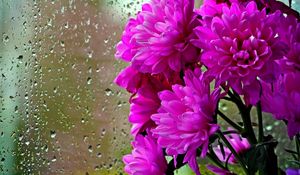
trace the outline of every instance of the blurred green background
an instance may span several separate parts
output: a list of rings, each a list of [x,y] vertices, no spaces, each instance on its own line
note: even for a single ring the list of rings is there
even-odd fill
[[[9,0],[1,0],[0,5],[0,33],[2,37],[0,44],[0,134],[0,174],[8,175],[23,174],[122,174],[123,165],[121,161],[121,156],[130,152],[130,142],[132,138],[129,134],[130,126],[127,120],[129,109],[128,102],[129,94],[117,87],[112,82],[117,74],[126,64],[114,59],[115,45],[119,40],[126,21],[130,16],[134,16],[144,2],[140,0]],[[286,130],[280,123],[271,121],[266,129],[269,132]],[[237,112],[230,106],[223,104],[221,108],[233,117],[237,116]],[[192,174],[186,166],[177,174]],[[283,139],[284,145],[288,141],[283,131],[278,138]],[[195,5],[201,4],[200,0]],[[265,117],[270,119],[270,115]]]

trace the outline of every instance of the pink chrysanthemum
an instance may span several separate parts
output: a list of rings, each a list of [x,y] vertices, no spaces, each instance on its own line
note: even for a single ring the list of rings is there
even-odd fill
[[[300,76],[300,72],[295,73],[290,73],[283,75],[275,84],[262,83],[263,90],[262,103],[262,109],[266,112],[272,113],[275,119],[281,120],[285,120],[287,123],[288,133],[289,137],[293,137],[295,135],[300,132],[300,106],[299,108],[300,100],[300,82],[299,84]]]
[[[125,164],[125,172],[129,174],[130,175],[164,175],[166,170],[167,170],[167,162],[164,156],[162,148],[158,145],[157,144],[155,139],[150,134],[144,137],[142,135],[138,135],[132,143],[133,149],[132,153],[123,157],[123,161]]]
[[[241,154],[248,150],[250,147],[251,146],[246,138],[242,138],[237,134],[233,134],[235,133],[228,135],[225,136],[234,149],[238,154]],[[221,161],[226,162],[228,159],[228,163],[233,164],[237,163],[237,161],[233,154],[232,153],[229,148],[225,147],[224,146],[225,155],[223,155],[223,154],[220,147],[216,147],[218,148],[214,148],[214,150],[216,154]],[[230,128],[229,130],[231,130]]]
[[[215,0],[204,0],[203,3],[200,8],[198,12],[201,16],[210,17],[221,16],[222,14],[222,8],[225,6],[227,6],[227,4],[222,2],[220,3],[219,3]]]
[[[148,73],[142,73],[138,71],[131,66],[128,66],[120,72],[117,76],[114,81],[117,85],[125,89],[129,92],[135,94],[138,90],[140,88],[145,85],[150,84],[152,85],[154,89],[161,90],[163,90],[167,88],[171,88],[171,85],[176,84],[182,84],[182,81],[179,74],[175,72],[169,72],[166,77],[166,75],[161,73],[161,74],[152,75]]]
[[[143,80],[143,74],[134,69],[132,66],[129,66],[127,67],[121,71],[115,79],[114,82],[119,86],[125,89],[129,92],[132,93],[136,93],[137,91],[140,87]]]
[[[182,80],[180,79],[179,74],[173,74],[168,79],[162,74],[153,75],[141,73],[134,69],[133,67],[129,66],[120,72],[118,76],[116,77],[115,82],[118,85],[124,88],[128,91],[133,93],[130,100],[130,107],[129,122],[133,124],[131,131],[131,134],[134,136],[144,131],[148,128],[155,126],[154,122],[150,118],[152,114],[156,113],[159,107],[161,102],[157,94],[158,92],[163,90],[170,89],[172,84],[182,84]]]
[[[296,71],[300,71],[300,23],[297,23],[297,24],[294,29],[294,31],[292,27],[290,33],[292,36],[291,35],[290,47],[290,51],[288,55],[287,56],[287,65],[294,69]]]
[[[172,70],[178,72],[183,68],[186,63],[191,63],[196,62],[199,56],[199,50],[190,43],[190,39],[194,38],[193,31],[194,27],[198,24],[196,17],[197,17],[193,10],[194,6],[194,0],[151,0],[150,2],[143,5],[142,11],[138,13],[136,19],[130,19],[123,34],[121,42],[117,46],[117,50],[116,57],[121,58],[126,61],[131,61],[134,68],[143,73],[153,73],[155,74]]]
[[[159,93],[159,97],[161,100],[161,108],[159,109],[159,113],[152,115],[152,118],[158,126],[153,131],[154,136],[158,138],[158,144],[165,148],[168,155],[176,156],[180,154],[186,154],[184,158],[184,162],[188,162],[191,168],[198,174],[200,174],[196,159],[196,150],[200,147],[202,147],[202,156],[205,156],[208,148],[209,141],[209,137],[216,132],[219,128],[218,124],[213,124],[213,117],[219,98],[219,89],[215,90],[210,94],[209,82],[205,78],[200,69],[196,69],[194,72],[186,70],[184,79],[185,83],[185,86],[179,85],[172,85],[172,91],[167,90]]]
[[[145,85],[139,89],[137,93],[131,100],[130,110],[129,119],[128,117],[129,122],[133,124],[132,126],[131,133],[134,137],[135,136],[139,133],[143,132],[146,129],[155,126],[154,122],[150,118],[152,114],[156,113],[160,106],[160,100],[158,97],[157,93],[158,93],[157,89],[154,89],[153,86],[149,85]]]
[[[278,73],[278,66],[274,60],[281,58],[286,48],[282,42],[277,37],[277,33],[273,31],[273,30],[268,23],[268,19],[273,15],[267,15],[264,9],[261,11],[257,9],[256,3],[252,1],[245,6],[237,3],[232,3],[231,7],[224,6],[222,10],[222,16],[217,16],[210,20],[206,21],[204,15],[204,25],[196,28],[195,32],[200,39],[193,41],[196,46],[203,49],[203,52],[201,58],[202,63],[207,67],[210,74],[216,77],[217,85],[225,82],[237,92],[241,95],[245,95],[246,104],[255,104],[259,99],[260,86],[258,79],[263,79],[267,81],[273,81],[276,77]]]
[[[280,27],[277,27],[277,30],[280,35],[281,39],[286,43],[289,49],[287,54],[285,55],[284,55],[283,59],[279,60],[280,65],[283,69],[284,72],[290,71],[294,72],[295,71],[300,71],[300,24],[297,19],[293,16],[288,16],[286,17],[282,15],[278,17],[280,18],[279,24],[280,22]],[[275,25],[277,24],[272,24]]]

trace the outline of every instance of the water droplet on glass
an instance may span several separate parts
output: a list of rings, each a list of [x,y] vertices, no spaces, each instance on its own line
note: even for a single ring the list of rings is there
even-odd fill
[[[87,83],[89,86],[92,82],[92,79],[93,78],[89,77],[87,79]]]
[[[50,136],[51,138],[55,138],[56,136],[56,132],[53,130],[50,131]]]
[[[88,148],[88,150],[90,153],[93,152],[92,145],[89,145]]]
[[[269,131],[271,131],[273,127],[272,125],[268,125],[267,127],[266,125],[266,130]]]
[[[64,28],[67,29],[69,28],[69,23],[68,22],[64,24]]]
[[[98,165],[94,167],[95,172],[96,171],[100,170],[100,165],[99,167]]]
[[[19,55],[17,58],[18,60],[22,60],[23,59],[23,55]]]
[[[104,42],[106,45],[108,43],[109,39],[105,39]]]
[[[56,156],[53,156],[52,160],[50,161],[55,162],[56,162],[57,158],[56,160]]]
[[[53,91],[56,95],[57,91],[57,87],[54,87],[53,90]]]
[[[102,154],[101,153],[97,153],[97,157],[100,158],[102,157]]]
[[[3,34],[3,42],[8,42],[9,40],[9,36],[7,34]]]
[[[15,106],[15,113],[18,113],[18,106]]]
[[[93,57],[93,53],[92,52],[88,52],[88,54],[87,52],[88,58],[92,58]]]
[[[60,41],[60,45],[61,47],[65,47],[65,42],[64,41]]]
[[[106,96],[111,96],[113,93],[111,89],[107,88],[106,87],[105,92]]]

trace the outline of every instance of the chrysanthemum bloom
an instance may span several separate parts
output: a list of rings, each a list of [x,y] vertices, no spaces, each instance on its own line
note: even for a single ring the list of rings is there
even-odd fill
[[[289,175],[300,175],[300,169],[290,168],[289,167],[286,171],[286,174]]]
[[[133,124],[132,126],[131,133],[134,136],[138,135],[137,134],[142,132],[146,129],[155,126],[154,122],[150,118],[152,114],[156,113],[160,106],[160,102],[161,102],[157,94],[159,92],[150,85],[145,85],[139,89],[137,93],[131,100],[130,110],[129,119],[128,117],[129,122]]]
[[[133,67],[129,66],[120,72],[116,79],[114,80],[116,84],[130,92],[133,93],[130,100],[130,108],[129,121],[132,125],[131,133],[134,137],[139,133],[144,131],[147,128],[154,126],[154,122],[150,118],[151,115],[157,112],[157,111],[160,106],[160,100],[157,95],[158,91],[165,90],[163,89],[168,89],[167,84],[166,86],[161,82],[159,78],[150,75],[141,73],[134,69]]]
[[[120,72],[116,78],[115,83],[121,87],[134,94],[130,97],[130,107],[129,122],[133,124],[131,131],[131,134],[134,136],[142,132],[147,128],[150,128],[156,125],[154,123],[150,118],[151,115],[157,112],[161,102],[157,94],[160,91],[168,89],[171,89],[172,84],[182,84],[182,80],[180,79],[179,74],[172,74],[168,80],[163,74],[151,75],[148,73],[141,73],[135,70],[131,65]]]
[[[168,76],[167,78],[164,74],[160,74],[152,75],[148,73],[142,73],[138,71],[131,66],[127,66],[129,67],[124,68],[117,76],[114,81],[117,85],[125,89],[129,92],[133,94],[135,94],[138,90],[140,88],[145,85],[150,84],[155,87],[152,88],[162,91],[160,90],[171,88],[171,85],[176,84],[182,84],[182,81],[179,74],[175,72],[169,72]]]
[[[228,170],[223,169],[213,165],[207,165],[206,167],[212,172],[216,174],[217,175],[236,175]]]
[[[151,135],[151,133],[147,133],[150,134],[143,137],[142,135],[138,135],[132,143],[133,149],[132,153],[123,157],[123,161],[125,164],[125,172],[129,174],[130,175],[164,175],[166,170],[167,170],[167,162],[164,156],[162,148],[158,145],[157,145],[156,141]]]
[[[292,71],[292,72],[296,71],[300,71],[300,24],[297,19],[293,16],[288,16],[286,17],[282,15],[279,22],[282,26],[277,28],[279,35],[283,41],[287,44],[288,48],[289,49],[287,54],[285,55],[284,55],[283,59],[279,60],[280,64],[280,65],[283,69],[284,72],[289,71],[287,72]]]
[[[238,93],[245,96],[245,100],[247,104],[255,104],[259,99],[260,86],[258,79],[262,79],[269,82],[277,78],[278,66],[274,60],[281,58],[286,48],[282,42],[277,38],[277,34],[273,30],[268,23],[268,18],[273,15],[267,15],[264,9],[261,11],[257,9],[256,3],[252,1],[245,6],[236,3],[232,3],[231,8],[224,6],[222,10],[223,13],[221,17],[219,16],[214,17],[211,21],[206,23],[205,20],[203,26],[196,27],[195,32],[200,39],[193,41],[196,46],[203,49],[203,52],[201,58],[202,63],[207,67],[210,74],[216,77],[216,81],[217,85],[226,82]]]
[[[158,144],[165,148],[167,154],[175,157],[180,154],[186,154],[184,158],[184,162],[188,162],[189,166],[198,174],[200,174],[196,158],[196,151],[200,146],[202,149],[201,157],[205,156],[208,148],[209,141],[209,137],[216,132],[219,128],[218,124],[213,124],[213,117],[219,98],[220,91],[217,89],[210,93],[209,81],[206,81],[205,76],[202,74],[200,69],[196,69],[194,72],[186,70],[184,79],[185,83],[185,86],[179,85],[172,85],[172,91],[168,90],[159,93],[159,97],[161,101],[161,108],[159,109],[159,113],[152,115],[152,119],[158,125],[153,131],[154,136],[158,138]]]
[[[200,15],[206,18],[219,16],[220,17],[222,16],[223,12],[223,8],[224,6],[229,7],[233,3],[237,3],[246,4],[250,1],[253,1],[251,0],[204,0],[202,5],[201,6],[199,10],[196,10]],[[257,0],[259,1],[261,0]]]
[[[138,13],[136,19],[130,19],[126,27],[121,40],[117,47],[116,57],[120,58],[126,61],[131,61],[134,68],[143,73],[153,73],[155,74],[163,72],[167,72],[170,70],[178,72],[183,68],[186,63],[192,63],[197,61],[199,56],[199,49],[195,47],[189,41],[194,37],[193,30],[198,23],[197,16],[193,11],[194,5],[194,0],[151,0],[150,2],[143,5],[142,11]]]
[[[224,2],[218,2],[215,0],[204,0],[203,3],[200,8],[197,12],[202,16],[209,17],[221,16],[222,14],[222,8],[228,5]]]
[[[158,92],[164,90],[169,89],[171,88],[171,84],[162,76],[151,76],[149,75],[148,77],[144,76],[143,78],[143,82],[141,82],[141,85],[137,91],[137,93],[131,98],[130,103],[131,103],[130,107],[129,122],[133,124],[131,131],[131,133],[134,137],[137,134],[142,132],[146,129],[155,126],[154,122],[150,118],[152,114],[157,113],[158,110],[160,106],[161,101],[158,97]],[[180,82],[177,78],[176,82],[180,83]]]
[[[114,81],[117,85],[125,89],[129,92],[132,93],[136,93],[137,91],[140,87],[143,80],[143,74],[139,72],[131,66],[128,66],[120,72],[117,76]]]
[[[290,30],[292,36],[291,37],[290,50],[288,55],[287,56],[287,62],[288,66],[291,66],[296,71],[300,71],[300,23],[297,23],[296,27],[295,25],[295,30],[291,31]]]
[[[294,9],[289,7],[288,5],[281,1],[277,0],[213,0],[220,3],[225,2],[229,4],[233,2],[238,2],[244,4],[246,4],[252,1],[254,1],[257,5],[260,10],[265,8],[271,13],[273,13],[279,10],[280,11],[285,14],[293,16],[299,19],[299,13],[295,10]]]
[[[233,134],[235,133],[228,135],[225,136],[234,149],[238,154],[241,154],[248,150],[250,147],[251,146],[246,138],[242,138],[238,135],[240,134]],[[216,147],[218,148],[214,148],[214,150],[216,154],[221,161],[226,162],[228,159],[228,163],[233,164],[237,163],[237,161],[235,157],[232,153],[229,148],[225,147],[224,146],[225,155],[223,155],[223,154],[220,147]]]
[[[300,76],[300,72],[295,73],[289,73],[282,76],[275,84],[262,83],[263,90],[262,103],[262,107],[263,111],[271,113],[277,120],[286,120],[287,124],[288,133],[289,137],[293,137],[295,135],[300,132],[300,110],[299,106],[300,102],[300,82],[299,84]]]

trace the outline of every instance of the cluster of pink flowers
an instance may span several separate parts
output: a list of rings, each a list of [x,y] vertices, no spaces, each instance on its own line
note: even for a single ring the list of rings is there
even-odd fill
[[[197,175],[200,174],[196,157],[206,157],[212,143],[210,139],[221,129],[216,119],[219,101],[227,97],[230,91],[239,96],[246,107],[260,105],[263,111],[270,113],[278,120],[287,122],[288,134],[291,138],[300,132],[300,83],[296,80],[300,80],[300,26],[298,13],[282,3],[272,0],[205,0],[200,7],[194,7],[194,0],[149,0],[135,18],[129,19],[117,48],[116,57],[131,64],[120,72],[114,82],[131,93],[129,121],[132,125],[131,133],[134,137],[132,153],[124,157],[125,169],[126,173],[135,175],[144,174],[166,175],[168,164],[166,156],[174,157],[176,168],[176,157],[184,155],[183,163],[187,163]],[[251,147],[248,140],[236,134],[225,137],[239,155],[245,152]],[[237,159],[228,147],[221,151],[219,147],[213,147],[218,159],[223,162],[236,163]],[[207,167],[218,174],[231,174],[231,172],[212,166]]]

